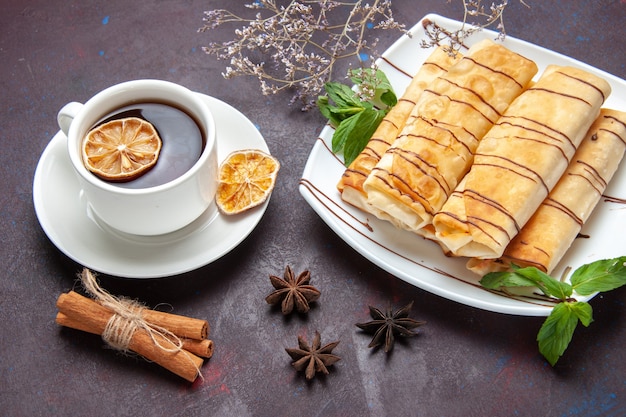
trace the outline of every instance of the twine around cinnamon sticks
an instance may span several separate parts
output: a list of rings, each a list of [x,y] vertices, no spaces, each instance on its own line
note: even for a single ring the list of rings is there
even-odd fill
[[[58,313],[55,321],[61,325],[101,336],[110,347],[122,351],[132,351],[158,364],[179,376],[191,382],[201,375],[200,370],[205,358],[211,358],[213,351],[213,341],[208,339],[209,325],[207,321],[148,309],[136,301],[115,297],[99,287],[93,274],[86,267],[81,274],[81,282],[93,299],[81,295],[73,291],[59,295],[57,302]]]

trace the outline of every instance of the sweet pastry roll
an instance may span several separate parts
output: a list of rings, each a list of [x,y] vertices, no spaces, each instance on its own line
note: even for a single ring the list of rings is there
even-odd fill
[[[551,273],[574,241],[599,201],[609,182],[618,168],[626,149],[626,113],[614,110],[602,109],[600,115],[595,121],[580,145],[567,169],[555,187],[530,219],[507,247],[501,258],[484,260],[473,258],[466,263],[469,269],[481,275],[491,272],[508,270],[511,263],[521,266],[533,266],[549,274]]]
[[[522,93],[537,72],[536,63],[490,40],[484,40],[471,47],[467,54],[445,74],[437,78],[421,95],[414,109],[417,115],[404,129],[371,172],[364,184],[369,203],[378,209],[381,218],[388,220],[399,227],[418,232],[431,223],[433,215],[440,209],[472,164],[474,152],[480,140],[500,117],[511,102]]]
[[[610,93],[610,86],[605,80],[583,70],[571,67],[549,66],[537,82],[514,101],[499,120],[484,137],[478,146],[471,169],[446,203],[433,219],[436,238],[455,255],[487,259],[500,257],[509,243],[527,222],[561,177],[581,141],[596,118],[605,99]]]
[[[343,200],[365,211],[371,211],[373,208],[367,204],[367,197],[363,189],[363,182],[384,153],[391,145],[407,122],[407,121],[416,116],[412,112],[418,99],[424,90],[435,78],[444,73],[456,62],[461,59],[461,54],[451,55],[442,47],[437,47],[420,67],[403,94],[395,105],[383,119],[364,149],[344,172],[337,186]]]

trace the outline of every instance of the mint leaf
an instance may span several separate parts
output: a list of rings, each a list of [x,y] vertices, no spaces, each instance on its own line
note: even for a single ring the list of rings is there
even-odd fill
[[[352,82],[364,88],[374,91],[374,100],[378,100],[389,108],[395,106],[398,100],[392,86],[384,72],[378,69],[366,68],[364,69],[355,69],[348,71],[348,76]]]
[[[606,292],[620,287],[626,284],[626,255],[618,258],[597,261],[580,267],[572,274],[570,280],[573,287],[579,295],[589,295],[598,292]]]
[[[350,120],[354,119],[354,125],[347,134],[347,137],[344,146],[344,157],[345,165],[350,165],[352,162],[360,153],[364,148],[384,117],[384,112],[371,109],[366,109],[357,115],[353,116]],[[341,123],[346,123],[348,120],[347,120]]]
[[[514,286],[537,286],[547,295],[557,298],[562,301],[555,306],[541,327],[537,337],[540,352],[553,366],[562,355],[570,343],[576,327],[579,321],[585,326],[589,326],[593,320],[591,307],[590,303],[577,301],[570,298],[575,289],[578,294],[585,295],[614,289],[626,284],[626,256],[598,261],[580,267],[571,275],[570,284],[555,279],[536,268],[532,267],[522,268],[512,264],[511,271],[488,273],[481,279],[480,284],[489,289]]]
[[[358,69],[349,71],[349,77],[354,84],[368,86],[366,87],[374,89],[374,99],[378,100],[388,107],[393,107],[397,102],[397,97],[390,82],[382,70],[378,69],[374,70],[369,68],[367,69]]]
[[[360,112],[365,108],[372,108],[371,104],[367,103],[362,103],[356,93],[351,89],[343,84],[330,82],[325,84],[325,89],[328,95],[324,96],[318,96],[317,105],[322,115],[328,119],[332,126],[336,127],[344,120]]]
[[[534,267],[519,268],[516,272],[530,279],[532,279],[540,283],[540,288],[547,294],[562,300],[566,300],[573,293],[572,287],[570,284],[560,281],[552,277],[540,270]]]
[[[561,282],[553,278],[542,271],[534,267],[529,267],[521,268],[512,264],[512,271],[496,272],[488,273],[480,280],[480,284],[489,289],[497,289],[503,287],[530,287],[535,286],[539,289],[546,295],[554,297],[564,301],[573,293],[572,286],[567,283]]]
[[[545,295],[552,296],[565,300],[571,293],[571,287],[567,284],[561,283],[536,268],[532,267],[521,268],[512,264],[512,271],[494,272],[486,274],[481,280],[480,284],[487,288],[496,289],[503,287],[536,287],[542,291]]]
[[[367,143],[379,124],[382,117],[379,112],[373,109],[363,109],[362,111],[342,121],[336,129],[333,135],[332,142],[332,148],[333,152],[339,152],[342,148],[344,151],[344,156],[345,164],[349,165],[352,161],[361,151]]]
[[[330,105],[328,96],[319,96],[317,101],[317,105],[321,113],[325,118],[329,119],[330,123],[333,124],[336,122],[339,123],[340,121],[334,119],[334,116],[330,109],[332,106]]]
[[[582,324],[586,327],[590,325],[593,320],[592,308],[590,304],[586,302],[570,302],[568,304],[572,311],[578,318]]]
[[[381,94],[380,99],[382,103],[383,103],[390,108],[396,105],[397,103],[397,98],[394,92],[392,91],[385,91],[385,92]]]
[[[362,103],[357,93],[351,88],[347,85],[335,82],[329,82],[325,84],[325,89],[327,93],[329,98],[339,107],[360,107]]]
[[[377,87],[377,96],[379,96],[381,102],[390,108],[397,104],[397,97],[389,81],[386,76],[382,71],[378,70],[377,73],[377,78],[379,79],[379,83]]]
[[[344,163],[347,167],[362,151],[386,114],[391,106],[397,104],[397,98],[389,81],[382,71],[369,69],[350,70],[351,80],[357,84],[355,89],[343,84],[335,82],[329,82],[324,85],[327,95],[318,97],[317,105],[322,115],[327,118],[335,130],[333,134],[331,146],[333,153],[344,152]],[[372,100],[380,100],[386,107],[380,110],[375,108],[371,101],[363,101],[357,91],[366,91],[375,93]]]
[[[502,287],[529,287],[536,286],[537,282],[513,271],[513,272],[506,271],[504,272],[492,272],[487,274],[480,280],[480,284],[486,288],[491,289],[499,289]]]
[[[579,319],[570,306],[576,303],[563,302],[556,305],[553,309],[551,313],[541,327],[537,337],[540,352],[548,361],[553,366],[563,354],[571,340]]]
[[[351,130],[355,128],[359,119],[357,114],[351,117],[341,121],[334,131],[332,138],[332,150],[335,154],[339,152],[344,148],[345,144],[348,140]]]

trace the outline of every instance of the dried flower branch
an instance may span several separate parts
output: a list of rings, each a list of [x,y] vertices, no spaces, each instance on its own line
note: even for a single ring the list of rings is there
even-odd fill
[[[205,12],[204,25],[199,31],[204,32],[228,23],[244,24],[243,28],[235,29],[235,39],[225,42],[211,42],[202,50],[230,63],[223,75],[227,79],[242,75],[253,75],[259,80],[262,93],[268,95],[290,89],[295,92],[290,103],[300,102],[305,110],[311,108],[327,82],[332,79],[336,61],[354,57],[362,64],[375,54],[375,49],[378,39],[365,39],[376,29],[393,29],[404,31],[404,26],[394,20],[390,0],[373,0],[367,4],[362,1],[304,0],[291,0],[287,6],[279,6],[276,0],[256,0],[245,7],[258,11],[254,18],[246,18],[222,9]],[[347,16],[337,11],[341,8],[348,8],[347,19],[337,21],[336,16]]]
[[[508,0],[504,0],[499,3],[491,3],[487,9],[481,0],[463,0],[464,14],[463,20],[461,28],[455,31],[450,31],[438,25],[434,22],[426,20],[423,23],[427,39],[421,41],[422,47],[426,48],[438,45],[442,45],[442,41],[447,40],[450,45],[444,45],[452,55],[464,47],[464,41],[473,34],[495,24],[495,28],[498,33],[497,40],[503,40],[506,35],[503,16],[504,10],[508,4]],[[519,0],[524,6],[529,7],[523,0]],[[453,0],[446,0],[449,3]]]
[[[219,9],[204,12],[204,26],[197,31],[206,32],[226,24],[244,25],[234,30],[235,38],[224,42],[212,41],[202,48],[205,53],[230,62],[222,75],[227,79],[242,75],[257,77],[264,95],[276,94],[285,90],[294,91],[290,104],[298,102],[307,110],[313,107],[325,84],[333,79],[333,72],[338,61],[351,58],[357,60],[361,68],[367,67],[364,62],[372,58],[371,69],[375,68],[377,38],[371,39],[375,30],[398,30],[409,35],[404,25],[394,19],[390,0],[370,0],[366,3],[361,0],[285,0],[286,6],[277,4],[281,0],[255,0],[244,7],[257,11],[252,18],[237,15],[227,10]],[[463,25],[458,31],[449,31],[433,22],[425,21],[424,26],[428,40],[422,40],[421,46],[426,48],[447,41],[450,53],[454,53],[463,47],[464,40],[476,32],[495,24],[501,39],[505,36],[503,13],[509,0],[503,0],[486,7],[481,0],[462,0],[464,11]]]

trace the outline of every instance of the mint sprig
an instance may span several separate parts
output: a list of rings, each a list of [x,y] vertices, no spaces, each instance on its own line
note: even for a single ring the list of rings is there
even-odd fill
[[[579,321],[587,328],[593,320],[591,304],[583,301],[579,301],[572,297],[575,292],[580,295],[588,295],[598,292],[606,292],[620,287],[626,284],[626,256],[611,259],[601,260],[579,267],[570,277],[570,283],[557,280],[534,267],[520,267],[512,265],[512,271],[487,273],[480,281],[481,285],[490,289],[499,289],[503,287],[536,287],[547,296],[555,298],[559,300],[541,327],[537,336],[540,353],[554,366],[567,348],[573,336],[576,327]]]
[[[317,104],[320,111],[335,129],[332,139],[332,152],[337,153],[343,152],[345,165],[348,166],[359,154],[364,148],[386,114],[397,102],[397,97],[386,75],[380,69],[364,69],[362,70],[351,70],[348,75],[357,88],[336,82],[329,82],[324,85],[327,95],[318,97]],[[368,99],[362,99],[360,93],[369,92]],[[381,108],[377,108],[374,103],[379,102]]]

